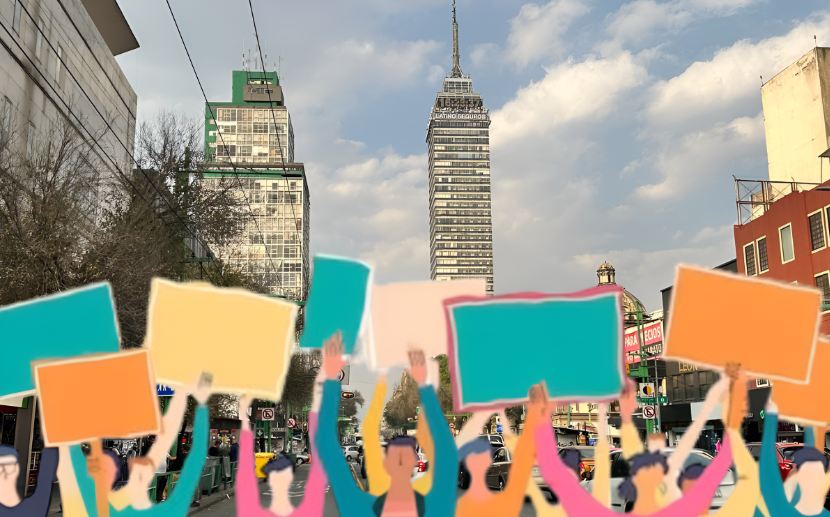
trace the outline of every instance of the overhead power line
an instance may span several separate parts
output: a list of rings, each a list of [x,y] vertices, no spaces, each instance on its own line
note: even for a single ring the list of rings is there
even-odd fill
[[[29,11],[21,4],[21,6],[33,23],[56,57],[61,63],[63,68],[69,75],[129,157],[157,193],[163,199],[182,226],[195,240],[209,250],[207,246],[185,222],[170,203],[169,199],[159,189],[116,133],[94,102],[67,65],[64,59],[60,56],[52,43],[37,24]],[[79,125],[96,145],[100,151],[111,163],[116,172],[121,175],[151,210],[155,212],[153,205],[143,196],[141,192],[123,171],[119,167],[115,161],[103,148],[98,140],[94,138],[91,132],[49,81],[38,66],[14,37],[5,23],[0,20],[0,25],[22,53],[52,91],[54,95],[65,107],[68,113],[76,119]],[[0,40],[1,44],[24,71],[50,100],[58,108],[56,103],[6,43]],[[220,275],[224,284],[228,285],[220,268],[216,262],[213,253],[209,251],[210,258]],[[163,219],[160,214],[156,213],[160,220],[173,231],[168,222]]]
[[[167,5],[195,76],[204,99],[214,121],[217,121],[217,134],[221,140],[223,148],[227,148],[224,138],[221,131],[219,131],[218,119],[214,113],[203,87],[182,34],[171,6],[169,0],[166,0]],[[266,247],[266,240],[259,226],[258,221],[254,214],[247,195],[239,177],[236,166],[233,161],[229,157],[229,162],[233,170],[236,179],[248,207],[250,216],[262,241],[262,245]],[[281,276],[279,270],[275,265],[267,248],[265,248],[272,269],[277,279],[278,285],[282,290]],[[256,172],[253,168],[249,170]]]

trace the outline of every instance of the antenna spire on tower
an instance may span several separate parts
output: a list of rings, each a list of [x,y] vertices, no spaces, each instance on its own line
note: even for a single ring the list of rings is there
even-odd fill
[[[460,65],[460,60],[458,38],[458,26],[456,16],[456,2],[453,0],[453,54],[452,58],[453,62],[451,74],[451,77],[462,77],[463,74]]]

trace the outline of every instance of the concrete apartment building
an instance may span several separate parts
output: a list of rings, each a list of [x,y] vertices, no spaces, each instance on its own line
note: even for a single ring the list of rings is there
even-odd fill
[[[761,88],[769,169],[769,179],[773,181],[821,183],[830,177],[830,160],[818,157],[830,149],[830,48],[817,47],[808,52],[764,84]]]
[[[45,138],[64,116],[73,122],[83,137],[88,138],[79,123],[68,113],[66,103],[83,121],[92,134],[102,133],[107,127],[95,108],[105,115],[113,131],[102,137],[102,147],[109,158],[101,156],[103,163],[114,163],[109,170],[98,171],[104,174],[117,174],[114,167],[127,174],[133,168],[128,155],[133,153],[137,97],[115,59],[116,55],[138,48],[138,43],[115,0],[0,0],[0,120],[3,132],[12,135],[18,151],[38,152],[32,148],[38,137]],[[34,488],[43,446],[35,397],[13,399],[0,400],[0,444],[13,446],[19,454],[21,469],[17,488],[21,495]],[[101,192],[95,192],[96,199],[100,202]]]

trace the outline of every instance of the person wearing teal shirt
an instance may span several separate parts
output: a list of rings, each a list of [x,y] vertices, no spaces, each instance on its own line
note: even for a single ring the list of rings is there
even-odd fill
[[[423,497],[412,489],[410,478],[415,461],[415,452],[402,439],[400,445],[389,442],[384,466],[392,479],[389,492],[377,497],[361,490],[356,484],[338,441],[337,426],[338,412],[341,396],[341,386],[336,377],[344,362],[342,355],[342,339],[338,333],[324,344],[324,368],[328,379],[324,385],[317,437],[317,442],[320,458],[325,466],[341,515],[353,517],[379,517],[383,515],[416,515],[420,517],[450,517],[455,514],[458,465],[458,451],[433,388],[424,385],[426,377],[425,359],[422,352],[412,352],[410,373],[419,385],[420,400],[433,438],[435,454],[434,464],[429,466],[433,471],[433,482],[431,490]]]
[[[778,517],[830,516],[830,512],[824,509],[826,491],[824,484],[826,465],[826,459],[822,462],[818,456],[824,457],[819,451],[816,460],[810,460],[803,462],[799,468],[799,492],[791,503],[788,499],[781,478],[778,465],[776,446],[776,441],[778,426],[778,408],[771,400],[766,407],[761,453],[759,464],[761,491],[771,516]],[[805,445],[805,449],[811,446]]]
[[[209,410],[205,404],[209,393],[209,385],[206,387],[200,386],[193,395],[199,403],[194,416],[193,444],[171,495],[163,503],[153,504],[149,501],[147,488],[154,475],[154,470],[141,462],[141,458],[134,458],[131,463],[130,475],[147,476],[147,483],[135,484],[137,492],[131,493],[131,504],[121,509],[116,509],[110,504],[110,517],[183,517],[187,514],[200,478],[207,454],[209,419]],[[71,446],[70,451],[71,459],[81,494],[89,517],[97,517],[94,480],[88,473],[87,460],[79,446]]]

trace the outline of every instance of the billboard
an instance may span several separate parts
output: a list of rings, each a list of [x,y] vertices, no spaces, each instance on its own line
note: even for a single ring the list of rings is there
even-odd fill
[[[624,335],[624,345],[625,363],[630,364],[635,363],[640,361],[641,348],[649,357],[658,357],[662,354],[663,332],[662,320],[656,322],[650,323],[643,326],[643,332],[644,340],[641,347],[640,338],[637,325],[626,329]]]

